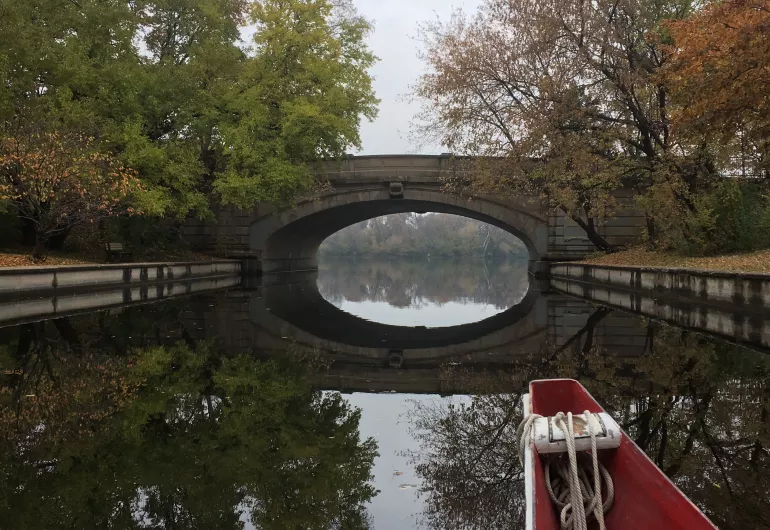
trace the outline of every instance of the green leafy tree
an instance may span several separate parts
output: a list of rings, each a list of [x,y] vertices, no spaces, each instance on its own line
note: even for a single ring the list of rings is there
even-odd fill
[[[141,76],[138,80],[139,97],[143,103],[141,114],[127,120],[120,135],[113,140],[131,166],[136,168],[155,192],[154,202],[163,213],[182,218],[192,211],[205,216],[209,211],[213,183],[223,171],[226,163],[222,126],[230,118],[229,99],[247,58],[237,44],[249,4],[246,0],[225,0],[213,2],[198,0],[158,0],[145,2],[138,14],[142,39],[146,52],[141,59]]]
[[[286,201],[314,185],[309,164],[321,158],[339,158],[351,147],[360,147],[359,126],[361,117],[374,119],[378,101],[372,92],[371,79],[367,71],[376,59],[362,40],[371,30],[370,24],[356,13],[349,1],[333,2],[326,0],[265,0],[252,4],[251,21],[258,27],[254,37],[253,56],[247,62],[230,103],[233,122],[222,130],[228,146],[228,166],[223,177],[214,184],[223,201],[248,208],[258,201]]]
[[[6,135],[19,123],[45,122],[60,130],[94,139],[96,145],[136,172],[143,184],[146,199],[140,209],[148,215],[161,215],[180,220],[191,213],[201,216],[209,215],[212,201],[221,200],[248,208],[260,200],[287,200],[310,189],[314,185],[308,165],[318,158],[338,157],[351,147],[360,146],[358,129],[361,117],[374,118],[377,104],[367,70],[376,60],[363,41],[371,27],[347,2],[314,1],[262,2],[243,0],[149,0],[137,3],[118,0],[10,0],[0,4],[0,134]],[[246,49],[240,39],[245,23],[257,26],[252,46]]]
[[[137,82],[141,82],[139,56],[133,42],[139,22],[136,3],[117,0],[53,0],[7,0],[0,5],[0,70],[3,82],[0,86],[0,120],[14,123],[23,116],[34,121],[42,115],[52,121],[60,120],[63,125],[76,127],[79,133],[98,138],[102,132],[119,128],[126,117],[139,111],[141,106],[137,96]]]

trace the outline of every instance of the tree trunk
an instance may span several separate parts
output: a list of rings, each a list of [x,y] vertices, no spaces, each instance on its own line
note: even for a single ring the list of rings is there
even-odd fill
[[[46,239],[44,235],[36,231],[35,238],[35,245],[33,255],[34,260],[38,261],[42,261],[46,258],[47,250],[46,243],[47,243]]]
[[[22,218],[22,246],[35,246],[35,253],[38,249],[38,240],[40,236],[37,229],[35,222],[26,218]],[[71,231],[71,227],[57,227],[56,234],[48,238],[43,236],[43,243],[46,248],[52,250],[61,250],[62,246]]]
[[[26,359],[27,354],[30,352],[32,344],[36,336],[35,324],[25,324],[19,327],[19,336],[15,353],[15,359],[23,364]]]
[[[62,250],[64,242],[70,233],[71,231],[71,227],[67,227],[62,229],[54,235],[48,239],[47,244],[47,248],[50,250]]]
[[[83,353],[83,345],[78,336],[77,332],[68,317],[61,317],[63,318],[53,319],[52,322],[62,338],[65,340],[72,350],[79,355]]]
[[[34,246],[36,239],[36,232],[34,223],[30,220],[26,218],[21,218],[21,229],[22,227],[21,236],[21,244],[24,246]]]
[[[650,243],[653,248],[657,247],[656,234],[656,228],[655,224],[654,217],[648,214],[645,214],[646,229],[647,231],[648,239]]]
[[[588,349],[592,348],[594,332],[597,325],[608,315],[613,311],[609,308],[601,307],[592,313],[588,318],[585,325],[576,333],[569,338],[562,346],[558,348],[557,352],[562,352],[581,339],[583,335],[590,333],[590,344],[588,345]],[[581,351],[586,351],[585,346],[581,347]]]
[[[569,214],[565,208],[561,207],[562,211],[568,214],[585,232],[588,238],[594,246],[601,250],[608,252],[614,252],[618,250],[618,247],[609,243],[603,236],[598,233],[593,217],[587,215],[587,222],[583,220],[580,215]]]

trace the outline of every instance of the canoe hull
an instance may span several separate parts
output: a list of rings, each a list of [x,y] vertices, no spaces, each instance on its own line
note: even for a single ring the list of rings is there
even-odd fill
[[[608,530],[620,529],[627,530],[658,529],[685,530],[715,530],[716,528],[705,516],[660,470],[624,431],[618,449],[600,451],[599,458],[611,475],[615,486],[615,503],[604,519]],[[546,416],[555,416],[557,412],[580,414],[587,410],[592,413],[606,412],[579,382],[569,379],[536,380],[530,383],[528,398],[525,402],[525,411]],[[541,459],[531,442],[525,456],[525,471],[527,495],[527,530],[560,530],[558,516],[546,490],[544,470]]]

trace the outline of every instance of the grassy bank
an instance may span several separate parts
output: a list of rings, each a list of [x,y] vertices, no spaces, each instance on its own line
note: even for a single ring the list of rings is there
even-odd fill
[[[690,257],[661,252],[650,251],[642,248],[632,248],[618,253],[594,256],[581,262],[591,264],[644,267],[672,267],[709,270],[770,273],[770,249],[756,252],[706,257]]]

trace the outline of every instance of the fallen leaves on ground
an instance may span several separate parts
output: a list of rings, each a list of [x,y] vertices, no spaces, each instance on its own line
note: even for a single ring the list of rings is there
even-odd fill
[[[99,263],[99,261],[91,260],[83,256],[73,255],[65,256],[54,254],[50,255],[43,261],[35,261],[30,253],[10,251],[2,251],[0,254],[0,267],[18,267],[41,266],[47,266],[70,265]]]
[[[691,257],[662,252],[652,251],[637,247],[627,250],[611,254],[594,256],[581,262],[591,264],[642,267],[662,267],[739,272],[751,272],[770,273],[770,249],[751,253],[725,255],[708,257]]]
[[[21,249],[10,249],[8,250],[0,250],[0,267],[17,267],[50,266],[87,264],[106,264],[106,256],[104,252],[92,251],[50,252],[44,261],[34,261],[31,250]],[[171,253],[164,253],[136,254],[131,262],[138,263],[144,262],[201,261],[219,259],[213,256],[196,252],[175,252]]]

